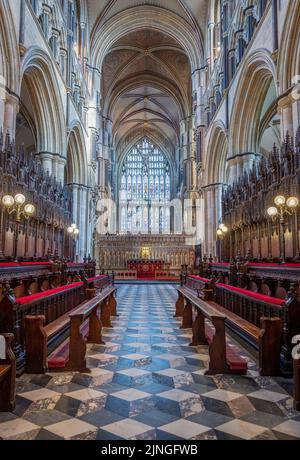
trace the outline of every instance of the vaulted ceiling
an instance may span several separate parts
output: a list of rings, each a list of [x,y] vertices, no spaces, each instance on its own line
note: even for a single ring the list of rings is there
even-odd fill
[[[115,144],[126,137],[127,133],[133,130],[151,130],[165,136],[172,145],[176,145],[179,133],[179,125],[181,120],[189,110],[191,102],[191,82],[189,62],[181,47],[172,39],[160,32],[149,29],[144,29],[125,35],[113,46],[105,58],[102,73],[102,90],[104,114],[112,120],[115,139]]]
[[[148,4],[159,7],[174,12],[192,24],[196,25],[204,36],[205,31],[207,16],[206,17],[209,0],[87,0],[90,32],[92,32],[97,23],[106,21],[114,15],[131,7]]]
[[[114,144],[117,149],[137,134],[150,136],[154,139],[160,139],[170,149],[174,151],[179,142],[181,120],[190,115],[192,106],[191,68],[189,59],[182,45],[173,37],[164,32],[153,27],[149,20],[149,26],[128,32],[124,23],[124,34],[114,42],[106,53],[101,71],[102,75],[101,87],[103,115],[112,120]],[[161,8],[176,14],[194,29],[196,34],[202,35],[201,31],[206,23],[206,9],[208,0],[153,0],[149,1],[127,0],[88,0],[88,9],[92,41],[100,27],[113,19],[116,14],[133,7],[149,5],[157,10],[158,15]]]

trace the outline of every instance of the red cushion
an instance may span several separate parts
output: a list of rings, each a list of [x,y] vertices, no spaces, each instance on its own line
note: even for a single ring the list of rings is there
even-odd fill
[[[241,294],[246,295],[255,299],[263,301],[274,305],[283,306],[285,302],[285,300],[271,297],[269,296],[257,293],[244,289],[236,287],[221,283],[216,283],[216,286],[220,286],[227,289],[228,290],[236,292]]]
[[[6,262],[8,263],[3,262],[5,263],[0,263],[0,267],[14,267],[20,265],[17,263],[12,263]]]
[[[227,363],[232,370],[247,370],[248,364],[246,360],[240,356],[238,352],[234,348],[231,344],[226,343],[226,359]],[[205,332],[207,340],[209,344],[212,342],[215,332],[213,327],[208,324],[205,324]]]
[[[202,281],[206,283],[212,282],[211,281],[211,280],[195,275],[189,275],[189,278],[191,278]]]
[[[62,292],[67,291],[76,287],[81,286],[85,283],[82,282],[78,282],[74,283],[56,288],[55,289],[47,290],[43,292],[31,295],[24,297],[18,298],[17,301],[19,304],[24,305],[29,303],[32,301],[46,297],[53,294]]]
[[[31,266],[42,265],[46,265],[50,266],[51,264],[48,262],[22,262],[18,265],[23,266],[28,266],[33,265]]]
[[[65,367],[66,365],[66,358],[62,357],[54,357],[48,360],[48,368],[53,368],[60,369]]]
[[[98,275],[98,276],[91,278],[88,279],[88,282],[91,282],[103,279],[107,277],[107,275]]]
[[[247,263],[246,265],[250,267],[266,267],[285,268],[299,268],[300,270],[300,264],[298,263],[287,263],[283,264],[277,263]]]
[[[33,266],[46,265],[50,266],[51,264],[48,262],[22,262],[18,263],[14,262],[8,262],[6,263],[0,263],[0,267],[13,267],[20,266],[18,267],[25,266]]]

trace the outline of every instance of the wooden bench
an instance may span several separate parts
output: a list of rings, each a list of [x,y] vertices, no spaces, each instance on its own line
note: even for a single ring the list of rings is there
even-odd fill
[[[211,300],[213,295],[212,283],[209,279],[198,276],[193,275],[189,275],[185,280],[185,284],[181,285],[186,289],[189,289],[197,292],[198,297],[204,300]],[[184,296],[179,289],[178,292],[178,297],[175,308],[175,313],[174,317],[183,317],[184,304],[185,304],[184,300]]]
[[[229,328],[252,346],[259,351],[260,361],[260,370],[263,375],[278,375],[281,373],[288,376],[292,376],[291,341],[293,336],[297,334],[300,329],[300,305],[297,300],[295,291],[290,291],[289,296],[285,299],[274,298],[258,293],[246,290],[242,288],[221,283],[214,283],[213,280],[211,286],[215,303],[213,303],[214,307],[227,316],[226,324]],[[197,285],[198,291],[203,284],[197,278],[199,277],[194,277],[193,283]],[[278,320],[266,320],[269,318],[281,318],[281,326]],[[277,363],[280,355],[280,371]],[[271,347],[274,353],[268,352]]]
[[[185,288],[178,288],[178,291],[184,299],[185,304],[183,309],[182,328],[192,328],[193,336],[191,345],[196,346],[209,344],[209,368],[206,373],[210,375],[221,374],[245,374],[247,371],[247,362],[236,353],[232,346],[226,344],[225,325],[226,316],[217,310],[205,301],[199,298],[190,291]],[[196,309],[196,315],[193,319],[193,309]],[[213,328],[204,321],[207,320],[212,324]]]
[[[85,279],[86,284],[89,289],[96,289],[97,291],[101,291],[107,287],[111,284],[112,284],[111,280],[109,277],[109,276],[102,274],[103,275],[98,275],[94,277],[92,277]]]
[[[278,375],[281,373],[285,376],[292,376],[293,370],[293,362],[291,354],[292,350],[292,338],[300,331],[300,305],[296,298],[296,291],[290,291],[287,299],[279,299],[253,292],[244,289],[218,283],[214,284],[214,294],[215,302],[230,312],[242,318],[249,323],[262,329],[262,319],[265,319],[264,324],[266,324],[266,318],[277,318],[281,320],[281,328],[278,321],[269,322],[268,329],[270,333],[264,335],[264,347],[273,349],[273,353],[277,355],[273,356],[274,368],[270,369],[271,363],[265,370],[261,369],[263,375]],[[252,340],[246,327],[240,327],[236,322],[232,321],[227,323],[239,335],[259,350],[260,342],[256,340]],[[279,343],[280,347],[279,353],[280,357],[280,372],[274,360],[277,362]],[[266,355],[266,363],[272,358],[271,351],[269,358]],[[234,318],[232,315],[228,314],[228,317]],[[261,354],[266,351],[260,350]],[[266,374],[269,370],[271,374]]]
[[[0,412],[7,412],[13,410],[15,406],[15,397],[16,375],[16,360],[13,352],[11,347],[14,337],[12,334],[0,334]]]
[[[33,316],[26,316],[25,321],[25,337],[26,359],[26,372],[34,374],[41,374],[45,372],[47,368],[56,369],[60,369],[66,366],[69,353],[69,336],[71,330],[71,338],[73,326],[72,321],[73,315],[81,314],[82,310],[87,308],[90,313],[90,322],[89,326],[90,332],[89,337],[97,343],[102,343],[101,332],[102,327],[111,327],[111,316],[116,316],[116,301],[114,297],[115,288],[109,288],[97,293],[95,289],[87,289],[86,294],[87,300],[86,300],[54,321],[45,326],[45,317],[41,315]],[[99,319],[96,314],[100,306],[101,313]],[[48,359],[48,366],[47,363],[47,358],[51,353],[51,359]],[[76,346],[73,340],[72,346]],[[75,360],[73,353],[72,359]]]
[[[86,302],[78,309],[70,314],[71,327],[70,332],[69,359],[66,368],[72,371],[87,372],[88,370],[86,364],[86,343],[94,343],[96,344],[103,343],[101,334],[102,326],[107,327],[105,324],[110,324],[110,315],[115,317],[116,307],[116,302],[114,295],[116,289],[114,286],[103,291],[94,298]],[[89,324],[87,340],[86,341],[82,331],[82,326],[87,319],[89,319]],[[99,319],[97,311],[100,306],[101,308],[101,315]]]
[[[58,264],[46,262],[37,262],[3,263],[0,263],[0,301],[1,301],[7,289],[13,289],[16,298],[36,293],[53,287],[57,287],[60,283],[60,268]]]
[[[7,292],[0,304],[0,331],[14,334],[13,350],[15,354],[17,363],[17,375],[21,375],[25,368],[25,317],[29,315],[34,316],[43,315],[45,318],[45,324],[47,325],[69,312],[85,300],[84,282],[78,282],[67,286],[63,286],[40,293],[16,299],[11,291]]]

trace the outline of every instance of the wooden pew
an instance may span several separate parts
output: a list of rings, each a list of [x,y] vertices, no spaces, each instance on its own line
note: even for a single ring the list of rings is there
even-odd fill
[[[115,304],[116,302],[114,296],[116,289],[114,286],[101,292],[94,298],[86,302],[78,309],[70,314],[71,327],[70,332],[70,337],[69,360],[66,369],[72,371],[87,372],[88,370],[86,364],[86,343],[102,343],[101,334],[103,314],[99,319],[96,311],[102,306],[107,312],[110,311],[110,315],[114,316],[113,311],[115,311]],[[89,319],[89,331],[87,341],[82,333],[82,326],[87,319]]]
[[[189,275],[185,280],[185,284],[182,284],[182,287],[196,291],[199,298],[201,298],[204,300],[211,300],[213,295],[213,290],[212,288],[213,284],[211,280],[199,276]],[[182,317],[184,309],[184,296],[178,289],[178,298],[176,304],[174,317]]]
[[[226,344],[225,325],[226,316],[220,313],[208,303],[194,295],[188,290],[184,288],[178,288],[178,292],[184,297],[185,303],[183,314],[182,328],[192,328],[193,332],[193,337],[191,345],[202,345],[209,344],[209,368],[205,373],[209,375],[222,374],[245,374],[247,370],[247,363],[240,358],[241,365],[237,366],[235,360],[234,351],[229,348]],[[193,308],[196,309],[196,317],[193,322]],[[205,318],[212,324],[213,328],[206,324]]]
[[[60,284],[61,280],[60,273],[60,268],[59,264],[47,262],[24,262],[14,263],[10,262],[6,263],[0,262],[0,301],[1,301],[7,289],[13,289],[16,298],[32,294],[56,287]]]
[[[291,290],[286,300],[274,298],[235,287],[219,283],[215,283],[214,288],[215,303],[227,310],[227,325],[233,329],[239,335],[262,353],[268,352],[267,349],[274,346],[274,353],[276,353],[276,363],[279,344],[280,344],[280,371],[276,371],[277,367],[275,364],[272,373],[266,374],[271,369],[261,369],[263,375],[278,375],[281,373],[285,376],[292,376],[293,370],[293,362],[291,354],[292,348],[292,338],[300,331],[300,305],[297,300],[295,291]],[[266,318],[277,318],[281,320],[281,328],[275,321],[269,322],[268,331],[261,340],[266,350],[261,350],[259,339],[262,327],[262,319]],[[272,356],[270,351],[270,356],[260,362],[270,363]],[[258,334],[252,334],[256,326],[258,329]],[[242,318],[245,322],[237,321],[237,317]],[[268,339],[270,342],[268,346]]]
[[[282,373],[287,376],[292,375],[291,342],[292,337],[297,334],[300,329],[300,307],[295,290],[291,290],[288,296],[285,300],[271,297],[226,284],[212,282],[213,296],[215,301],[214,307],[227,316],[226,325],[252,346],[259,351],[261,364],[260,369],[262,375],[278,375]],[[196,288],[201,289],[201,283],[197,278],[193,282],[197,284]],[[277,321],[269,321],[268,318],[280,318],[281,322]],[[281,359],[280,371],[278,367],[278,358],[279,354]],[[273,355],[267,351],[271,347],[274,351]],[[281,348],[278,352],[279,344]]]
[[[16,360],[13,352],[11,347],[14,337],[12,334],[0,334],[0,412],[6,412],[14,410],[15,404],[15,397],[16,375]]]
[[[0,331],[14,334],[13,350],[16,356],[17,368],[17,375],[21,375],[25,368],[25,317],[29,315],[34,316],[44,315],[46,325],[60,318],[77,306],[85,299],[84,282],[78,282],[70,285],[63,286],[40,293],[16,299],[10,289],[0,303]]]
[[[107,287],[112,284],[113,284],[109,276],[102,274],[103,275],[98,275],[94,277],[86,278],[84,280],[87,286],[87,288],[92,289],[96,289],[97,293],[99,290],[100,292]]]
[[[300,263],[286,263],[282,264],[278,263],[254,262],[247,262],[245,263],[239,264],[238,270],[239,286],[247,289],[251,289],[251,285],[256,285],[260,292],[262,292],[273,297],[285,298],[293,284],[298,290],[300,285]]]
[[[87,307],[89,308],[89,316],[90,320],[89,327],[90,331],[89,338],[94,343],[102,343],[101,331],[102,327],[111,327],[111,318],[116,312],[116,301],[114,297],[115,288],[109,288],[97,293],[95,289],[87,289],[86,294],[86,300],[54,321],[45,326],[45,317],[41,315],[35,316],[27,316],[25,319],[25,337],[26,359],[26,372],[34,374],[41,374],[45,372],[49,366],[47,364],[47,357],[51,354],[56,355],[52,360],[54,364],[50,367],[63,368],[66,366],[65,351],[63,354],[57,353],[54,350],[61,345],[68,347],[68,338],[70,334],[74,338],[72,319],[72,317]],[[100,307],[100,318],[96,315]],[[73,338],[72,347],[76,345]],[[76,360],[75,354],[71,359]]]

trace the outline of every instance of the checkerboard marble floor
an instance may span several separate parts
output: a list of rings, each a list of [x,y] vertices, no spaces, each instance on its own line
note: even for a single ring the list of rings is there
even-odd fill
[[[114,440],[145,439],[149,440],[212,439],[272,439],[300,439],[300,414],[293,410],[292,383],[283,379],[263,378],[258,375],[256,364],[246,351],[241,352],[249,361],[248,376],[219,375],[212,377],[203,375],[208,361],[207,347],[190,347],[191,330],[180,330],[180,321],[173,318],[175,302],[177,297],[175,287],[170,285],[123,285],[118,288],[118,307],[119,317],[114,319],[112,328],[104,329],[105,345],[88,346],[88,365],[92,372],[88,374],[68,373],[49,373],[45,375],[24,375],[17,383],[17,401],[14,413],[0,413],[0,439],[29,440],[59,440],[63,439],[98,440]]]

